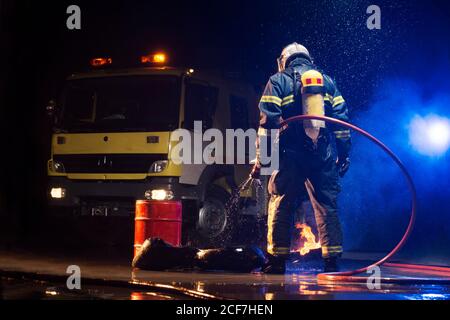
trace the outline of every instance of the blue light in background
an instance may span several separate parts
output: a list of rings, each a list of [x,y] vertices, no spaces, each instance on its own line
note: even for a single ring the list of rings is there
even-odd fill
[[[448,150],[450,146],[450,119],[432,114],[424,117],[416,115],[412,120],[409,126],[409,135],[410,145],[419,153],[423,155],[436,157],[444,155]]]

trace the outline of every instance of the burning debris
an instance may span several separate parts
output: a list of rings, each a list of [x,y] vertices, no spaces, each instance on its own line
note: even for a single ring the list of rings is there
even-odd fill
[[[321,248],[320,242],[316,241],[316,237],[312,231],[311,227],[304,223],[297,223],[295,227],[297,231],[300,230],[300,236],[297,242],[292,251],[298,253],[302,256],[304,256],[311,252],[312,250],[316,250]]]
[[[151,270],[155,271],[171,269],[189,269],[212,270],[220,270],[232,272],[242,272],[246,273],[261,269],[267,262],[267,257],[261,249],[255,246],[231,247],[216,249],[201,250],[191,247],[176,247],[172,246],[161,239],[152,238],[146,240],[141,249],[136,255],[132,263],[132,267],[147,270]]]

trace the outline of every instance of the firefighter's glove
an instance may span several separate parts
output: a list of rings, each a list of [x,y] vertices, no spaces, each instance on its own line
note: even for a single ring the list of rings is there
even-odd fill
[[[259,163],[256,163],[253,168],[250,174],[250,178],[251,178],[255,180],[259,180],[261,176],[261,167]]]
[[[345,176],[345,175],[349,169],[351,161],[350,160],[348,157],[341,157],[343,158],[339,158],[337,162],[337,166],[339,171],[339,175],[341,178]]]

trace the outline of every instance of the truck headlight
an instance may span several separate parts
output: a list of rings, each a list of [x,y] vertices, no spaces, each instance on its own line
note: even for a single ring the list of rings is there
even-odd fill
[[[65,173],[65,170],[64,165],[60,162],[52,160],[50,160],[49,163],[49,167],[50,171],[58,173]]]
[[[174,199],[174,193],[170,190],[158,189],[154,189],[156,190],[149,190],[145,192],[145,198],[148,200],[154,200],[159,201],[170,200]]]
[[[150,168],[150,173],[160,173],[164,171],[167,167],[169,162],[167,160],[163,160],[161,161],[157,161],[152,164]]]
[[[65,198],[66,193],[66,189],[62,188],[52,188],[50,192],[51,197],[54,199],[61,199]]]

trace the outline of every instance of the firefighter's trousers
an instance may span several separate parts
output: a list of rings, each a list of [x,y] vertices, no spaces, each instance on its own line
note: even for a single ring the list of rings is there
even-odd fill
[[[280,155],[280,163],[279,170],[272,175],[269,184],[270,198],[268,220],[268,252],[277,256],[289,254],[290,250],[292,228],[294,223],[295,212],[299,204],[299,200],[306,189],[313,207],[322,247],[322,254],[324,258],[339,256],[342,254],[342,232],[337,207],[337,198],[340,190],[338,170],[335,159],[329,155],[326,160],[311,152],[295,152],[283,150]]]

